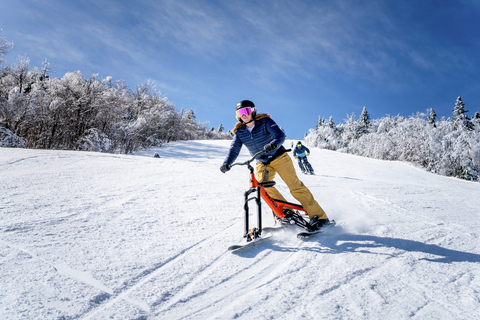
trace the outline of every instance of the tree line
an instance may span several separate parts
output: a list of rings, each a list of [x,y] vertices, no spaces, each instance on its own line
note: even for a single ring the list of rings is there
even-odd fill
[[[231,134],[219,130],[209,129],[206,124],[197,121],[193,110],[176,109],[175,105],[167,100],[150,82],[137,86],[133,89],[128,88],[123,81],[113,81],[112,77],[101,78],[92,72],[89,77],[84,77],[79,71],[66,73],[62,78],[52,78],[50,64],[45,60],[40,68],[29,71],[30,60],[26,57],[19,57],[13,66],[3,65],[4,57],[11,49],[12,44],[0,37],[0,135],[8,135],[23,147],[32,148],[80,150],[119,153],[127,154],[138,150],[178,140],[209,139],[231,139]]]
[[[430,171],[441,175],[458,177],[468,180],[478,181],[480,174],[480,116],[477,111],[472,117],[468,117],[462,98],[458,97],[453,108],[452,117],[439,119],[432,108],[423,113],[418,113],[409,117],[388,115],[379,119],[371,120],[365,106],[358,120],[353,114],[349,116],[344,123],[335,125],[332,116],[328,121],[320,116],[315,128],[305,137],[305,141],[309,146],[323,148],[368,157],[384,160],[394,160],[411,162]]]

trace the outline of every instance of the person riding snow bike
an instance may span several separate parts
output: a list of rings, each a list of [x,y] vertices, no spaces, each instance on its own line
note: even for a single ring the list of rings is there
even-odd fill
[[[243,145],[245,145],[252,156],[263,150],[267,152],[259,154],[256,159],[256,168],[255,177],[260,182],[264,182],[273,181],[277,172],[289,189],[293,197],[300,202],[307,212],[310,219],[310,224],[318,228],[330,222],[327,215],[314,198],[310,191],[299,179],[294,168],[292,160],[283,146],[285,139],[285,134],[281,128],[274,122],[268,114],[257,114],[255,106],[253,102],[248,100],[243,100],[236,105],[236,117],[239,122],[237,123],[232,131],[235,135],[232,142],[228,153],[220,169],[222,173],[226,173],[237,158]],[[287,202],[286,200],[274,186],[264,188],[269,195],[274,199]]]
[[[314,173],[313,169],[311,165],[308,161],[306,157],[310,155],[310,150],[299,141],[298,141],[293,154],[296,160],[297,158],[298,160],[298,164],[303,174],[304,173],[309,173],[313,174]]]

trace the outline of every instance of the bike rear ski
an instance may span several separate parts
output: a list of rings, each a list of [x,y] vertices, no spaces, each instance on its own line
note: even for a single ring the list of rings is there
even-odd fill
[[[297,238],[302,239],[302,240],[310,238],[316,235],[324,233],[326,230],[336,225],[336,224],[335,220],[331,220],[331,221],[324,225],[320,228],[317,230],[309,232],[301,232],[297,234]]]

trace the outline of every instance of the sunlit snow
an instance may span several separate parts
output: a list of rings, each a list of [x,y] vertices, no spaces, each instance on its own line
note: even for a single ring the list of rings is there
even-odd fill
[[[305,241],[297,239],[295,227],[282,230],[247,250],[231,253],[226,248],[243,240],[243,193],[248,187],[248,170],[244,167],[235,167],[224,175],[219,170],[229,146],[230,141],[190,141],[171,143],[160,148],[129,155],[83,152],[0,148],[0,319],[363,319],[480,319],[480,241],[479,204],[480,184],[432,174],[405,163],[381,161],[313,148],[309,159],[315,170],[314,176],[298,175],[327,213],[338,225],[324,234]],[[274,226],[271,211],[264,205],[264,226]],[[277,178],[278,188],[290,201],[294,201],[281,179]],[[244,150],[239,160],[248,159],[248,153]]]

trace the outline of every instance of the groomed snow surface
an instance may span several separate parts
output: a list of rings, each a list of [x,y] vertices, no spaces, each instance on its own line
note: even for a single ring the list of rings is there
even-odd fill
[[[340,224],[323,235],[304,241],[296,238],[297,229],[293,227],[276,232],[269,238],[246,250],[234,254],[226,250],[229,246],[243,241],[243,193],[248,187],[248,170],[244,167],[235,167],[224,175],[219,170],[229,146],[230,141],[188,141],[168,144],[164,147],[130,155],[119,155],[84,152],[0,148],[0,319],[420,319],[480,319],[480,213],[479,206],[480,184],[431,174],[404,163],[380,161],[313,148],[309,159],[315,170],[315,176],[299,175],[329,216]],[[274,226],[271,211],[264,205],[264,226]],[[277,177],[277,187],[290,201],[294,201],[284,183]],[[244,149],[238,160],[248,159],[248,153]],[[157,151],[161,158],[152,157]]]

